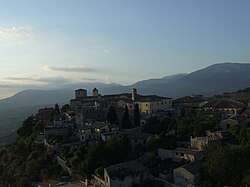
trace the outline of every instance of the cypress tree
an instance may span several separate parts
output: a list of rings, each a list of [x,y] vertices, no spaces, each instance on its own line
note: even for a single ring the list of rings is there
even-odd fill
[[[108,122],[114,124],[118,124],[118,119],[116,111],[114,106],[110,106],[108,110],[107,117],[108,118],[106,118]]]
[[[122,121],[122,127],[123,129],[127,129],[131,128],[131,125],[129,119],[129,114],[127,106],[126,105],[125,110]]]
[[[136,103],[134,107],[134,123],[135,127],[141,126],[140,125],[140,118],[139,105]]]

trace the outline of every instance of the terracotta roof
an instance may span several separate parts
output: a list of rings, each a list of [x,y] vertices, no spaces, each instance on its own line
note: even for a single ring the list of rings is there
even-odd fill
[[[175,152],[187,154],[192,155],[196,155],[200,153],[200,151],[195,150],[187,148],[185,148],[177,147],[175,150]]]
[[[97,122],[94,122],[91,126],[91,128],[101,128],[109,124],[105,122],[95,121]]]
[[[238,101],[234,100],[228,100],[228,99],[226,100],[224,99],[220,101],[215,104],[215,108],[244,108],[244,104]]]
[[[179,98],[174,100],[173,103],[195,103],[193,102],[197,103],[196,102],[200,103],[201,102],[208,101],[208,98],[204,97],[201,95],[197,96],[187,96]]]
[[[147,96],[142,96],[136,97],[136,101],[146,102],[151,101],[160,101],[166,99],[173,99],[171,98],[158,96],[156,95],[145,95]]]
[[[105,168],[107,172],[110,177],[115,177],[121,175],[124,170],[126,170],[133,173],[139,173],[147,170],[147,168],[142,165],[142,164],[135,160],[130,161],[126,162],[125,162],[110,166],[110,167]]]
[[[214,100],[209,102],[202,107],[206,107],[204,108],[208,107],[210,107],[208,108],[212,107],[216,109],[229,108],[243,108],[246,106],[243,103],[235,100],[227,99],[223,99],[221,100],[217,100],[219,101]]]
[[[122,94],[117,94],[105,95],[101,97],[104,98],[123,98],[121,97],[131,98],[131,96],[132,98],[131,93],[120,93]]]

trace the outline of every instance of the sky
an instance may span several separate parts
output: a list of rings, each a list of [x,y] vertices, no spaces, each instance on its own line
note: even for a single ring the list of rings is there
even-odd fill
[[[238,62],[245,63],[250,62],[250,0],[244,0],[159,0],[126,0],[122,1],[112,0],[21,0],[0,0],[0,100],[24,89],[37,88],[48,89],[62,87],[66,83],[71,84],[90,82],[116,83],[126,85],[142,80],[153,78],[159,78],[174,74],[191,72],[216,63],[229,62]]]

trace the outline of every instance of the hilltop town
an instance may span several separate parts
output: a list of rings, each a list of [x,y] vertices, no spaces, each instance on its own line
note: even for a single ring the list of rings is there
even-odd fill
[[[109,95],[103,95],[94,88],[90,97],[85,89],[75,90],[75,97],[61,108],[55,103],[55,107],[39,109],[36,115],[28,117],[17,131],[18,137],[17,141],[8,146],[1,153],[2,157],[1,168],[7,164],[10,168],[1,170],[0,184],[13,186],[30,185],[42,187],[49,186],[85,186],[106,187],[161,186],[168,187],[229,185],[236,186],[249,184],[249,174],[250,112],[249,101],[243,98],[232,99],[225,96],[205,97],[201,95],[193,95],[175,99],[153,95],[140,95],[136,89],[132,89],[131,93],[125,93]],[[223,161],[225,155],[237,155],[238,162],[238,170],[232,170],[234,157],[228,157]],[[23,168],[25,172],[20,172],[15,168]],[[232,173],[224,173],[231,167]],[[28,160],[22,164],[21,160]],[[16,157],[11,156],[15,153]],[[231,176],[232,180],[227,179]]]

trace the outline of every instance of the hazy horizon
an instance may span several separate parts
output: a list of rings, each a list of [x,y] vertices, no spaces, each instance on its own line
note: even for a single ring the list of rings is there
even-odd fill
[[[249,45],[250,19],[250,13],[248,9],[250,2],[246,0],[238,1],[229,0],[215,1],[200,1],[196,0],[184,1],[178,1],[174,0],[164,1],[159,0],[155,1],[144,0],[132,1],[117,1],[113,0],[101,1],[94,0],[90,1],[75,0],[74,2],[65,0],[57,1],[12,0],[2,2],[0,9],[0,99],[10,96],[24,89],[37,88],[49,89],[56,87],[61,87],[65,84],[77,84],[88,82],[116,83],[124,85],[132,84],[138,81],[153,78],[160,78],[170,75],[182,73],[189,73],[216,63],[230,62],[241,63],[250,63]]]

